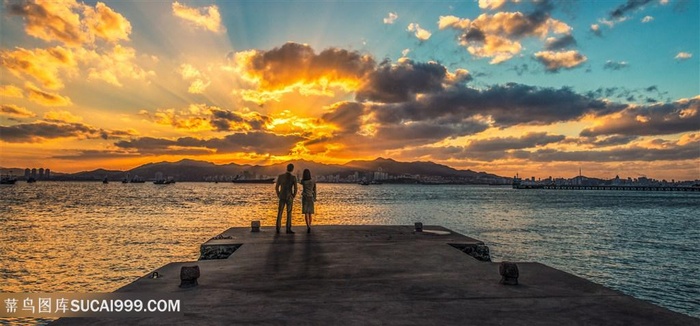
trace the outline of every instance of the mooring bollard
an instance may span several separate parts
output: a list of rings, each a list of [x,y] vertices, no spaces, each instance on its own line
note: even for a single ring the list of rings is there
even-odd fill
[[[422,232],[423,230],[423,223],[421,222],[415,222],[415,232]]]
[[[504,262],[506,261],[500,263],[499,268],[499,274],[502,276],[500,282],[501,284],[510,285],[518,285],[519,270],[516,264],[511,262]]]
[[[261,225],[259,220],[255,220],[257,221],[251,221],[251,232],[260,232],[260,225]]]
[[[193,287],[198,285],[197,279],[199,278],[200,274],[200,270],[198,264],[193,266],[182,266],[180,275],[181,283],[178,287],[185,288]]]

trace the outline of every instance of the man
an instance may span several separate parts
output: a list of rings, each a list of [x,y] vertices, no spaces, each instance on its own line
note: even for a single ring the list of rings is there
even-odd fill
[[[275,188],[277,195],[279,199],[278,210],[276,225],[276,232],[280,234],[281,220],[283,210],[286,206],[287,217],[286,222],[286,233],[290,234],[294,233],[291,228],[291,220],[293,200],[297,192],[297,178],[291,173],[294,168],[294,164],[287,164],[287,172],[278,176]]]

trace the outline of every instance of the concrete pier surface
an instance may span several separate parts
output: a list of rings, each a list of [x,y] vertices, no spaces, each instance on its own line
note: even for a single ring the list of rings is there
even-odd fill
[[[315,226],[309,235],[304,227],[295,227],[296,234],[275,234],[274,227],[262,227],[260,232],[251,232],[251,228],[231,228],[205,245],[243,244],[226,259],[170,263],[156,270],[161,277],[153,279],[145,276],[121,288],[115,292],[180,293],[184,314],[172,317],[166,316],[115,318],[61,318],[51,325],[273,325],[277,324],[302,325],[699,325],[700,320],[634,298],[556,269],[535,262],[517,262],[519,270],[519,285],[500,285],[499,263],[477,260],[449,244],[476,245],[482,242],[437,226],[424,226],[425,232],[415,232],[413,226],[367,226]],[[180,267],[198,264],[201,274],[196,287],[180,288]]]

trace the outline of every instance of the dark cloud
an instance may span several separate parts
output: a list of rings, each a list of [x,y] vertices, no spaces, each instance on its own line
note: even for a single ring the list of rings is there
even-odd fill
[[[215,109],[211,109],[212,113],[210,123],[217,131],[246,130],[261,130],[264,126],[272,121],[272,118],[255,113],[244,114],[227,110]]]
[[[65,138],[94,139],[100,138],[105,139],[121,138],[128,136],[133,136],[133,133],[128,131],[99,129],[80,123],[62,123],[34,122],[36,123],[20,124],[9,126],[0,126],[0,135],[2,135],[2,141],[14,143],[28,143],[41,142],[48,139]]]
[[[530,148],[559,142],[565,139],[566,137],[562,135],[551,135],[544,132],[540,132],[538,133],[529,133],[521,137],[498,137],[471,141],[469,145],[464,148],[468,151],[484,152],[497,151],[502,151],[516,149]]]
[[[74,154],[65,154],[53,156],[50,158],[59,159],[70,160],[93,159],[99,159],[121,157],[137,157],[142,155],[139,153],[123,150],[73,150],[67,149],[62,152],[74,152]]]
[[[610,18],[617,19],[622,18],[627,12],[632,11],[652,1],[653,0],[627,0],[627,2],[619,6],[610,13]]]
[[[296,143],[304,140],[304,138],[292,135],[282,136],[270,133],[260,132],[249,132],[247,133],[234,133],[221,138],[200,139],[192,137],[184,137],[172,140],[158,138],[146,137],[139,138],[127,141],[120,141],[115,144],[117,147],[136,150],[141,153],[148,154],[153,154],[172,153],[173,150],[183,150],[199,152],[201,154],[208,154],[212,152],[219,153],[235,153],[240,152],[279,155],[286,155]]]
[[[651,162],[655,161],[672,160],[696,160],[699,154],[700,142],[696,141],[682,145],[672,145],[665,148],[648,148],[636,146],[610,150],[572,151],[564,151],[545,149],[532,152],[525,151],[522,158],[538,162],[568,161],[589,162],[613,162],[646,161]]]
[[[440,91],[444,88],[442,84],[446,83],[447,69],[440,64],[434,62],[424,63],[418,63],[409,60],[396,64],[392,64],[388,62],[384,62],[378,66],[376,70],[369,75],[368,79],[356,93],[357,100],[362,101],[366,100],[387,103],[403,102],[409,100],[417,93],[424,93]],[[469,78],[467,74],[462,80]]]
[[[615,146],[624,145],[628,144],[635,140],[639,138],[638,136],[620,135],[612,135],[614,136],[602,137],[586,137],[573,141],[580,144],[586,144],[601,147]]]
[[[542,149],[531,151],[520,149],[505,151],[491,151],[483,152],[471,151],[464,147],[457,146],[439,147],[426,147],[404,151],[403,154],[415,157],[428,157],[435,160],[466,159],[488,162],[503,159],[513,159],[528,160],[536,162],[564,162],[568,161],[579,162],[623,162],[646,161],[650,162],[668,160],[696,160],[699,154],[700,143],[697,139],[688,143],[681,144],[662,141],[664,146],[660,148],[649,148],[638,146],[634,146],[627,148],[618,148],[607,150],[595,150],[565,151],[554,149]]]
[[[358,132],[362,124],[362,116],[364,113],[364,104],[353,102],[341,102],[333,105],[333,106],[329,112],[323,114],[321,118],[322,120],[333,124],[339,128],[341,134],[352,134]]]
[[[576,46],[577,44],[576,40],[575,39],[572,35],[569,34],[553,40],[548,40],[545,45],[545,49],[548,50],[561,50],[570,47]]]
[[[584,129],[579,135],[586,137],[617,134],[642,136],[649,135],[664,135],[695,131],[700,130],[700,96],[689,100],[683,100],[671,103],[634,107],[630,107],[613,116],[605,117],[602,125],[591,128]]]
[[[542,88],[513,83],[504,85],[498,85],[485,89],[475,89],[463,86],[453,87],[440,92],[425,95],[416,100],[402,103],[390,104],[377,104],[369,107],[378,122],[382,124],[392,124],[410,121],[421,121],[441,119],[445,122],[452,123],[458,123],[465,119],[481,116],[490,116],[496,127],[505,127],[521,124],[533,124],[540,125],[577,119],[588,113],[604,114],[619,111],[627,106],[609,103],[576,93],[569,88],[556,89],[552,88]]]
[[[604,64],[603,69],[616,71],[624,69],[629,67],[628,63],[624,61],[618,62],[616,62],[609,60]]]
[[[449,122],[438,120],[419,121],[407,123],[403,123],[380,125],[377,129],[376,138],[388,141],[392,143],[391,148],[399,148],[411,145],[420,145],[433,143],[448,138],[452,138],[479,133],[489,128],[488,123],[472,119],[456,122]]]

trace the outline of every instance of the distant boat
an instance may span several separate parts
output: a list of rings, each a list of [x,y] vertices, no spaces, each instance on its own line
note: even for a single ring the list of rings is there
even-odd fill
[[[108,177],[105,177],[102,182],[104,184],[108,184],[109,182],[107,178]]]
[[[359,182],[359,185],[370,185],[370,182],[368,181],[363,181]]]
[[[15,184],[17,180],[16,178],[10,175],[4,175],[0,177],[0,184]]]
[[[26,182],[29,183],[35,183],[37,181],[36,178],[29,176],[31,177],[27,178]]]
[[[167,179],[160,179],[153,182],[153,184],[160,185],[170,184],[174,184],[175,182],[175,180],[171,177]]]

